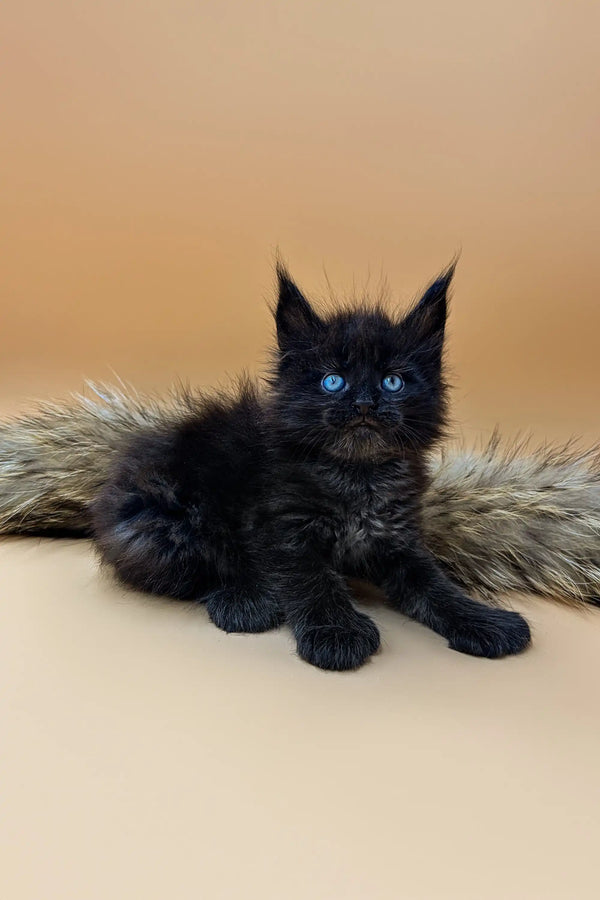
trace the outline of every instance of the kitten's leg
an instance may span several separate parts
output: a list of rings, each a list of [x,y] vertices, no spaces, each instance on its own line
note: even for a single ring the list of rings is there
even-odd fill
[[[180,490],[175,473],[152,467],[151,476],[132,458],[123,456],[123,464],[102,489],[92,509],[93,533],[103,560],[111,564],[122,581],[133,588],[178,599],[205,601],[212,621],[227,632],[260,632],[279,626],[283,619],[282,611],[273,594],[263,593],[240,558],[240,550],[212,515]]]
[[[258,633],[270,630],[283,624],[285,617],[282,607],[273,595],[266,589],[262,589],[257,583],[249,584],[239,577],[236,585],[216,588],[200,598],[205,602],[208,613],[213,623],[218,627],[228,633]]]
[[[493,658],[519,653],[527,647],[531,639],[529,624],[519,613],[502,609],[491,608],[466,596],[442,571],[434,558],[424,550],[416,549],[399,554],[394,558],[386,576],[381,583],[391,604],[398,610],[427,626],[447,639],[451,648],[472,655]]]
[[[280,571],[277,581],[284,605],[286,618],[292,629],[297,642],[297,650],[300,657],[311,664],[324,669],[341,671],[359,668],[379,648],[380,642],[379,632],[375,624],[369,617],[355,609],[351,601],[351,594],[344,578],[316,557],[292,559],[284,571]]]

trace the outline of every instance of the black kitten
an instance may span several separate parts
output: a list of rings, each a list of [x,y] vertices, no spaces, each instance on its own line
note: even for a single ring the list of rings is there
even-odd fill
[[[319,316],[281,266],[276,314],[278,349],[269,391],[262,397],[246,382],[233,400],[209,399],[197,415],[180,426],[144,433],[124,451],[93,508],[94,534],[104,559],[113,564],[122,580],[141,590],[205,602],[212,621],[225,631],[260,632],[287,622],[295,635],[299,656],[318,667],[337,670],[355,669],[379,649],[379,631],[371,619],[354,607],[346,577],[359,577],[380,586],[392,606],[446,637],[451,648],[478,656],[498,657],[523,651],[531,639],[528,624],[518,613],[488,607],[469,598],[448,578],[424,546],[420,534],[420,503],[426,483],[425,457],[442,433],[445,409],[442,357],[450,268],[431,285],[417,305],[402,318],[392,318],[380,308],[347,310],[328,317]]]

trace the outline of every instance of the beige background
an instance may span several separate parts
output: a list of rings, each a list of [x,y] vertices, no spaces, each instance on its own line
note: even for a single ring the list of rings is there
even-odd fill
[[[261,365],[271,328],[265,302],[272,294],[272,256],[277,245],[309,292],[376,289],[385,273],[397,302],[406,303],[462,247],[450,330],[457,433],[472,443],[498,423],[507,435],[531,431],[537,438],[598,437],[599,140],[597,43],[600,10],[594,2],[324,2],[56,1],[8,2],[1,12],[1,404],[4,411],[23,408],[31,399],[80,389],[84,378],[132,380],[140,388],[163,389],[177,376],[206,384]],[[99,574],[87,544],[12,539],[1,544],[0,712],[2,783],[0,891],[15,900],[103,898],[474,898],[596,898],[600,891],[598,869],[600,618],[522,599],[535,628],[535,647],[521,658],[492,663],[451,654],[438,637],[377,607],[384,651],[358,675],[326,675],[296,661],[285,631],[259,637],[227,637],[209,624],[203,612],[127,595]]]

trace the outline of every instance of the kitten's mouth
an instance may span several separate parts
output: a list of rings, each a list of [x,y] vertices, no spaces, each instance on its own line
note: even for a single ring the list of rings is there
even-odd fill
[[[349,423],[349,427],[355,429],[364,430],[362,429],[371,430],[379,430],[378,423],[373,420],[366,417],[362,417],[354,420]]]

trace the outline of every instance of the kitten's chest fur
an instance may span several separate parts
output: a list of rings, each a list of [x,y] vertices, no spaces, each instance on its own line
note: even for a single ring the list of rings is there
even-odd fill
[[[415,532],[419,497],[418,482],[409,466],[402,460],[368,470],[348,470],[334,481],[337,488],[332,554],[333,562],[337,567],[358,574],[369,570],[378,557],[395,548],[406,546]]]

